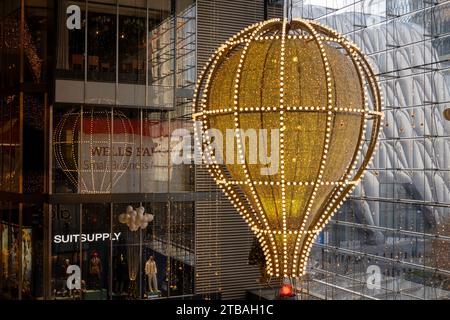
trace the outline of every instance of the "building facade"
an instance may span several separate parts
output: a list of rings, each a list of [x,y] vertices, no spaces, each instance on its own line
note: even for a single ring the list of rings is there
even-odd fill
[[[218,45],[248,25],[269,18],[282,16],[282,1],[254,0],[19,0],[5,0],[0,3],[0,299],[74,299],[211,298],[244,298],[247,290],[261,287],[259,266],[249,264],[254,240],[249,228],[217,187],[203,166],[173,161],[182,135],[192,134],[192,96],[198,72]],[[376,63],[386,99],[386,121],[380,151],[361,185],[319,238],[311,255],[309,276],[298,282],[302,287],[302,298],[326,298],[442,299],[448,296],[449,257],[450,157],[449,124],[444,115],[449,106],[449,1],[306,1],[292,1],[292,15],[322,21],[353,39]],[[71,274],[79,280],[79,289],[67,286]]]

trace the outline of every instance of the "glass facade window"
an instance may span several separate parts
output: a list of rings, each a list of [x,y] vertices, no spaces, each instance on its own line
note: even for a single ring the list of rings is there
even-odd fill
[[[200,273],[200,287],[206,290],[236,290],[240,281],[229,260],[230,252],[239,250],[246,240],[246,230],[226,215],[233,214],[205,172],[192,164],[175,162],[172,156],[179,144],[179,137],[171,136],[178,128],[192,137],[192,99],[199,61],[206,60],[217,39],[225,39],[264,13],[278,14],[280,1],[250,1],[249,13],[232,17],[216,10],[223,2],[180,0],[62,0],[56,1],[2,0],[0,7],[0,299],[140,299],[196,295],[196,281]],[[297,283],[309,290],[302,298],[337,299],[448,299],[450,290],[450,152],[449,92],[450,22],[450,1],[392,0],[293,0],[293,16],[318,20],[344,34],[358,45],[374,63],[385,97],[385,121],[378,151],[363,180],[319,237],[311,253],[309,275]],[[68,266],[79,270],[80,289],[68,288]],[[80,9],[79,27],[68,28],[67,21],[74,13],[67,12],[69,5]],[[230,239],[230,227],[242,231],[235,243],[221,238]],[[195,235],[204,235],[197,244],[202,252],[198,256]],[[255,270],[245,270],[241,272],[249,279]],[[380,280],[375,286],[370,282],[375,273]],[[274,5],[264,11],[262,5],[268,2]],[[231,5],[237,11],[243,0]],[[205,16],[211,20],[206,23],[197,19]],[[246,252],[235,259],[245,260]],[[214,243],[210,253],[206,244]]]
[[[118,24],[117,17],[116,1],[105,1],[105,4],[92,3],[88,3],[87,12],[87,42],[87,80],[114,82],[116,78],[116,58],[117,54],[116,45]]]
[[[151,279],[146,268],[147,262],[151,256],[156,265],[156,285],[162,296],[180,296],[193,294],[194,265],[193,252],[193,204],[186,202],[175,202],[170,209],[166,203],[141,203],[147,213],[153,215],[153,220],[144,228],[133,232],[120,216],[127,211],[127,207],[140,208],[140,203],[122,204],[108,204],[58,205],[54,207],[52,232],[52,274],[53,294],[55,299],[84,299],[88,300],[142,298],[155,294],[149,291],[156,288],[150,286]],[[80,267],[81,281],[81,290],[75,290],[67,287],[67,269],[71,264]]]
[[[1,98],[0,102],[1,111],[0,112],[0,123],[2,129],[0,133],[1,148],[0,159],[1,176],[0,185],[0,190],[12,192],[19,190],[19,177],[22,169],[18,160],[20,156],[20,133],[19,110],[19,97],[16,95],[12,95]]]
[[[378,151],[362,182],[325,230],[317,242],[311,260],[312,281],[308,284],[312,295],[330,299],[447,299],[450,295],[448,257],[449,232],[445,226],[449,219],[450,205],[448,156],[450,123],[444,119],[443,112],[448,107],[449,95],[448,32],[450,1],[427,2],[418,0],[386,1],[362,1],[304,0],[294,2],[294,16],[315,19],[328,25],[343,33],[361,47],[378,69],[378,74],[385,97],[385,124]],[[369,282],[374,271],[380,274],[381,284],[373,287]]]
[[[31,299],[41,297],[53,299],[114,299],[183,296],[194,295],[194,218],[192,166],[173,164],[169,153],[178,141],[171,141],[171,132],[177,128],[189,128],[191,124],[186,115],[195,79],[195,7],[192,1],[173,2],[168,0],[72,1],[39,2],[26,0],[23,7],[16,1],[1,2],[0,81],[0,192],[31,194],[39,201],[38,205],[1,201],[0,222],[1,253],[0,260],[0,297],[11,299]],[[153,219],[137,230],[123,217],[130,205],[133,210],[142,207]],[[69,267],[79,269],[81,290],[68,287]],[[80,27],[68,28],[66,21],[80,9]],[[156,278],[149,277],[146,265],[151,256],[155,263]]]

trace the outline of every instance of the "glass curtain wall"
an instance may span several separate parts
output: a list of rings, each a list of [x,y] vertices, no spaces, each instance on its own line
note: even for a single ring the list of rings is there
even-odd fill
[[[45,129],[48,95],[47,84],[52,75],[50,68],[52,64],[51,48],[53,44],[48,32],[51,28],[53,17],[47,1],[19,1],[5,0],[0,2],[0,160],[0,241],[1,245],[0,264],[0,299],[30,299],[43,295],[43,236],[44,206],[38,197],[27,197],[28,194],[40,194],[46,190],[45,171]],[[23,198],[28,199],[25,203],[19,203]]]
[[[56,102],[53,108],[52,158],[52,192],[59,200],[53,206],[52,237],[52,296],[56,299],[137,299],[193,295],[194,276],[193,201],[190,195],[193,190],[190,165],[173,163],[170,152],[179,141],[172,141],[172,131],[182,128],[190,130],[191,122],[188,108],[195,81],[195,7],[193,1],[145,0],[104,0],[99,1],[63,1],[59,2],[56,84]],[[81,9],[80,29],[66,29],[66,7],[75,4]],[[67,286],[67,268],[72,264],[80,267],[81,289],[72,289]]]
[[[311,296],[328,299],[448,299],[450,295],[450,235],[448,225],[450,218],[450,123],[445,115],[449,107],[450,93],[449,89],[450,19],[450,1],[395,0],[304,0],[293,2],[293,16],[314,19],[328,25],[349,37],[370,57],[376,67],[385,99],[385,122],[379,148],[374,160],[363,180],[352,196],[339,211],[318,239],[310,259],[311,277],[303,282],[303,286],[308,286]]]

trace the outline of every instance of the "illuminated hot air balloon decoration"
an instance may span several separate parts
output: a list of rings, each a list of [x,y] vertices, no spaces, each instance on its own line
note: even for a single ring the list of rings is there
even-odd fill
[[[119,222],[127,225],[130,231],[134,232],[140,229],[145,230],[150,222],[153,221],[154,217],[152,214],[145,213],[145,208],[141,206],[135,209],[132,206],[128,206],[125,213],[120,214],[118,218]]]
[[[254,232],[264,252],[268,274],[274,276],[297,277],[305,274],[308,257],[314,240],[361,178],[375,150],[383,116],[381,111],[382,97],[374,72],[366,57],[357,46],[335,31],[317,22],[299,19],[273,19],[247,27],[218,48],[200,74],[194,95],[195,119],[202,124],[196,127],[196,143],[201,149],[208,168],[215,180]],[[217,130],[224,136],[234,129],[233,147],[238,161],[224,160],[225,151],[218,148]],[[259,162],[252,161],[253,154],[250,149],[252,137],[248,130],[280,132],[270,137],[261,133],[258,145]],[[266,160],[271,152],[279,162],[276,172],[268,173]],[[271,142],[278,138],[278,148]]]
[[[129,151],[134,149],[134,132],[132,123],[126,115],[119,110],[111,111],[111,109],[85,108],[75,108],[64,114],[55,128],[53,139],[55,160],[70,182],[79,193],[109,193],[127,170],[128,165],[132,158]]]

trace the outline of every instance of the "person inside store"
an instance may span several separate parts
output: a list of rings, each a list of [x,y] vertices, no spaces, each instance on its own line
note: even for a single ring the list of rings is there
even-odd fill
[[[124,293],[125,283],[127,281],[128,277],[128,265],[123,253],[122,253],[116,258],[115,269],[116,285],[115,292],[120,295]]]
[[[145,273],[147,277],[148,281],[149,290],[152,294],[158,292],[157,275],[157,268],[154,256],[150,256],[146,262],[145,267]]]

